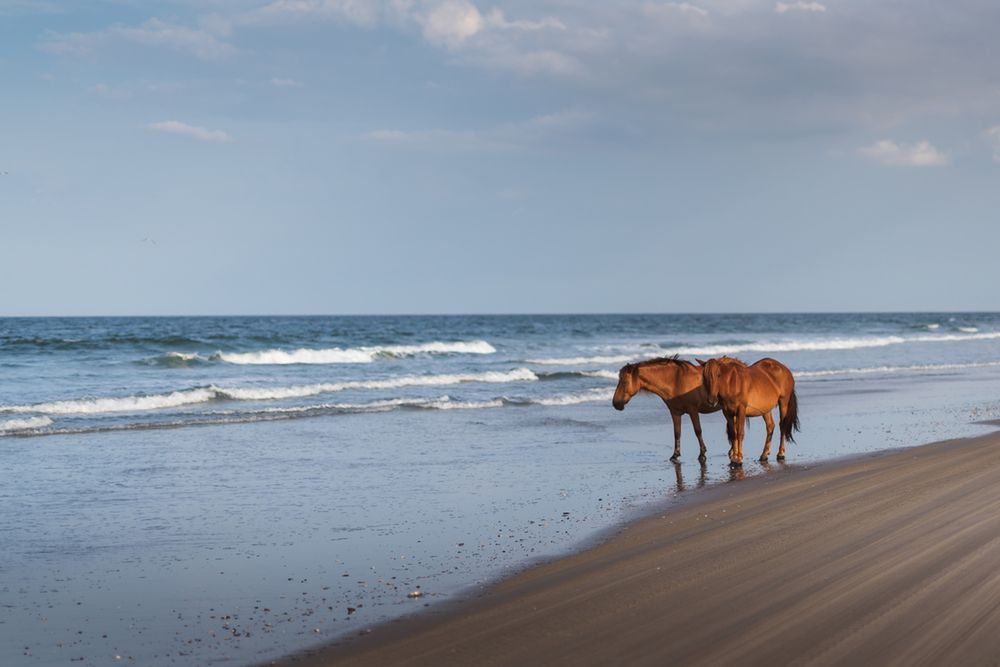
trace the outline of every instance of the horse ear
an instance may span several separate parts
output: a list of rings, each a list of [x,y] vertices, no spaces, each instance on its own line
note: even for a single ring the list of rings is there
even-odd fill
[[[707,362],[696,358],[696,362],[697,362],[699,366],[705,366]]]

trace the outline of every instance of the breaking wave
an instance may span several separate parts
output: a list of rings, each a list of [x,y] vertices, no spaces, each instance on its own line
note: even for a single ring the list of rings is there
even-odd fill
[[[0,421],[0,433],[7,433],[21,431],[40,429],[49,426],[53,423],[49,417],[41,416],[21,419],[13,419]]]
[[[181,368],[199,365],[208,362],[205,358],[196,353],[186,353],[172,351],[146,360],[145,363],[149,365],[160,366],[170,368]]]
[[[606,387],[582,392],[538,398],[519,398],[501,397],[476,401],[457,400],[447,395],[430,398],[403,398],[383,399],[362,403],[327,403],[315,405],[265,408],[253,410],[220,410],[186,415],[178,419],[124,423],[102,423],[47,429],[54,422],[46,416],[0,421],[0,436],[37,436],[149,430],[263,422],[362,413],[378,413],[399,410],[427,410],[438,411],[488,409],[528,406],[546,406],[555,407],[610,400],[614,392]]]
[[[244,387],[226,388],[213,385],[182,390],[160,394],[117,397],[75,399],[28,405],[0,406],[0,413],[85,414],[144,411],[187,406],[221,400],[257,401],[299,398],[354,389],[393,389],[411,387],[445,386],[466,383],[503,383],[536,381],[538,377],[525,367],[505,372],[411,376],[403,376],[378,380],[353,381],[280,387]]]
[[[810,339],[752,342],[728,344],[678,346],[661,348],[652,354],[666,355],[709,356],[735,354],[747,352],[781,352],[846,350],[916,343],[962,342],[967,341],[1000,339],[1000,332],[979,333],[971,331],[963,334],[932,334],[912,336],[872,336],[847,338]],[[639,359],[634,355],[617,355],[613,356],[582,356],[534,359],[528,359],[527,363],[542,365],[574,365],[627,363]]]
[[[492,354],[497,351],[489,342],[481,340],[474,341],[436,342],[416,345],[379,346],[348,348],[309,349],[303,348],[292,350],[273,349],[253,352],[236,353],[218,352],[212,356],[212,360],[218,360],[233,364],[248,365],[328,364],[370,363],[379,358],[406,357],[427,354]]]
[[[886,366],[809,371],[801,371],[794,374],[796,378],[810,378],[880,374],[905,373],[909,372],[913,373],[996,367],[1000,367],[1000,361],[994,362],[963,363],[896,366]]]

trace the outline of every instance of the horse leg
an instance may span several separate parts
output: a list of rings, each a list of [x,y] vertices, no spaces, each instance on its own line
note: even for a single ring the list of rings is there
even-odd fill
[[[776,459],[780,462],[785,460],[785,437],[783,432],[779,428],[779,447]],[[783,422],[785,417],[788,405],[788,401],[784,398],[779,398],[779,423]]]
[[[735,425],[737,440],[736,449],[737,465],[742,466],[743,458],[743,447],[742,447],[745,434],[746,416],[746,407],[741,407],[737,413],[737,420]]]
[[[699,442],[700,452],[698,460],[703,463],[707,460],[706,451],[706,446],[703,440],[699,414],[696,410],[689,414],[696,435]]]
[[[767,462],[769,456],[772,438],[775,424],[771,412],[769,411],[762,414],[766,427],[766,438],[763,451],[759,460],[761,462]]]
[[[670,460],[675,463],[680,457],[681,422],[682,413],[671,410],[671,415],[673,423],[674,441],[674,453]]]
[[[735,465],[736,441],[737,433],[735,423],[736,418],[735,414],[725,414],[726,418],[727,438],[730,444],[730,448],[728,454],[731,465]]]

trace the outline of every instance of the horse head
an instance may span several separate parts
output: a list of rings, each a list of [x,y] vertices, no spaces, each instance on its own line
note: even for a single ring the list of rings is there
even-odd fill
[[[719,399],[721,368],[722,364],[719,359],[711,359],[707,361],[697,360],[702,371],[703,385],[705,389],[708,403],[711,407],[715,407],[718,403]]]
[[[627,364],[620,369],[619,374],[619,381],[612,402],[613,407],[619,411],[623,410],[628,401],[640,390],[639,367],[637,364]]]

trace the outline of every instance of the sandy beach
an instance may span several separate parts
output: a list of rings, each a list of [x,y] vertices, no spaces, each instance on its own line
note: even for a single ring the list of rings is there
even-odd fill
[[[476,597],[392,623],[280,664],[303,666],[348,665],[502,665],[553,664],[746,665],[809,664],[987,665],[1000,661],[1000,511],[1000,434],[945,442],[804,468],[774,469],[775,473],[694,493],[692,502],[631,523],[592,549],[529,569]]]

